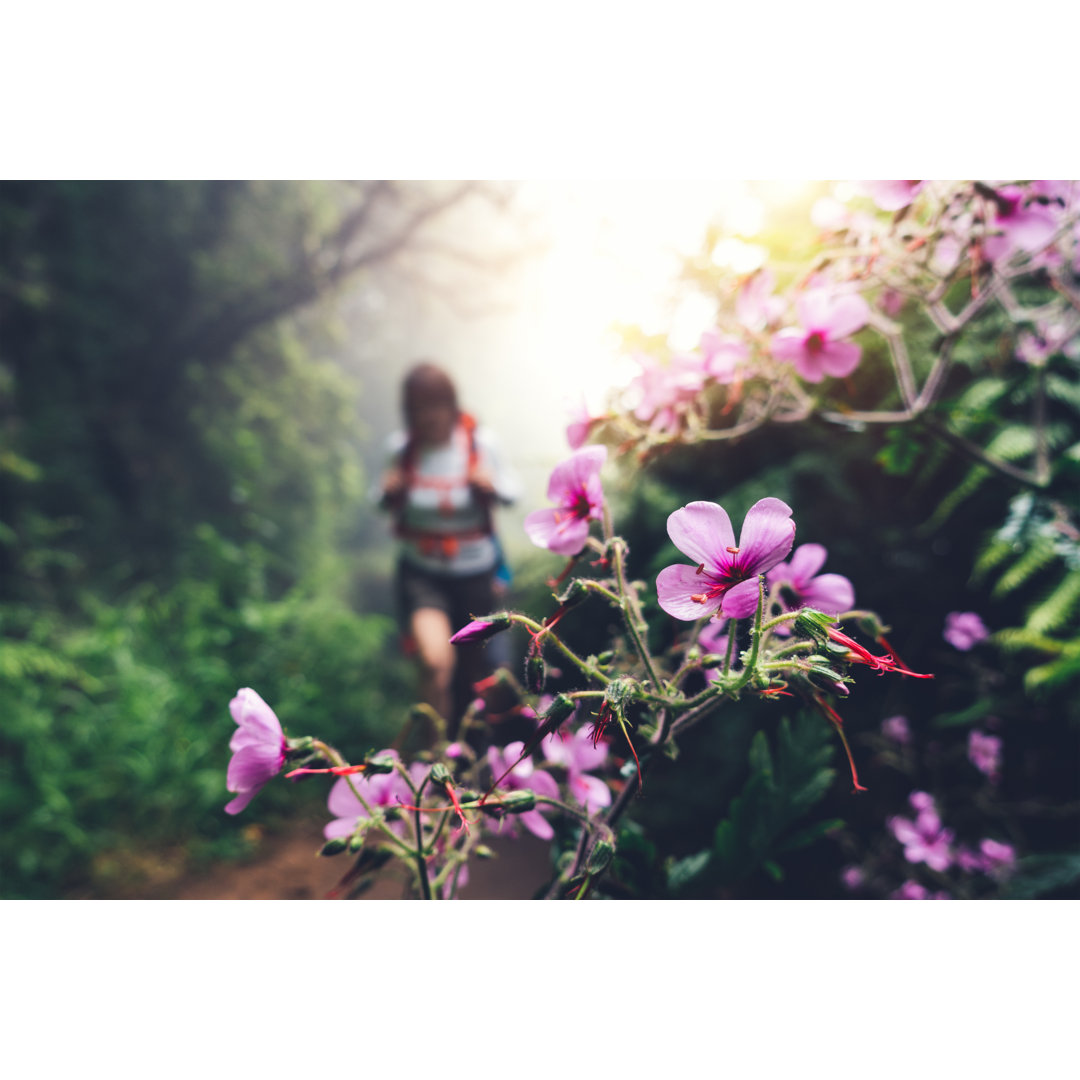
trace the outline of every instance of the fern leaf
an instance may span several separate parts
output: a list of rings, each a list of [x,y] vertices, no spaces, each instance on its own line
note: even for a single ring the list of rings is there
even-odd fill
[[[992,593],[996,598],[1009,594],[1055,560],[1056,556],[1052,543],[1047,537],[1041,536],[1035,538],[1027,549],[1010,569],[1006,571],[994,586]]]
[[[1068,573],[1046,598],[1028,612],[1026,627],[1037,633],[1045,633],[1059,629],[1066,624],[1075,612],[1080,598],[1080,571],[1075,570]]]
[[[1012,542],[995,538],[980,552],[973,568],[971,579],[971,584],[977,584],[981,582],[989,571],[994,569],[1016,552],[1019,548]]]
[[[1017,652],[1026,649],[1036,650],[1045,654],[1058,656],[1067,651],[1067,644],[1023,628],[1007,628],[996,632],[990,637],[994,644],[1009,652]]]

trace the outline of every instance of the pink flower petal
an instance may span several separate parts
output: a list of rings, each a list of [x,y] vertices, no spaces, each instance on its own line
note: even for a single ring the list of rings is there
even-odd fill
[[[825,374],[838,378],[845,377],[853,372],[858,365],[861,358],[861,347],[851,342],[837,341],[831,341],[825,345],[818,357],[820,368]]]
[[[726,591],[722,598],[721,609],[723,614],[731,618],[745,618],[754,614],[757,609],[759,597],[759,585],[756,577],[735,585]]]
[[[528,513],[524,521],[524,530],[535,545],[549,549],[554,553],[568,556],[580,553],[586,545],[589,529],[588,519],[573,517],[564,510],[552,508],[545,508]]]
[[[802,592],[802,604],[831,615],[836,615],[851,610],[854,605],[854,590],[850,581],[841,574],[825,574],[814,578]]]
[[[665,568],[657,575],[656,584],[658,603],[663,610],[674,617],[686,621],[694,621],[714,612],[720,607],[721,597],[717,596],[701,604],[690,599],[691,595],[703,593],[710,581],[696,572],[696,567],[683,564],[677,564]]]
[[[783,362],[798,363],[806,354],[805,342],[807,335],[805,331],[795,328],[786,328],[773,336],[771,343],[771,351],[776,360]]]
[[[602,445],[584,447],[576,451],[567,459],[556,466],[550,476],[548,488],[548,497],[550,501],[561,504],[565,502],[567,496],[573,497],[580,490],[586,487],[589,481],[596,478],[607,457],[607,447]]]
[[[780,499],[769,497],[760,500],[751,507],[747,513],[741,531],[739,545],[738,566],[748,574],[757,575],[771,569],[786,557],[791,550],[796,528],[791,518],[792,509]]]
[[[703,563],[707,569],[721,569],[731,564],[732,556],[724,549],[735,546],[735,539],[729,516],[723,508],[713,502],[695,501],[673,512],[667,520],[668,535],[675,546],[697,566]]]

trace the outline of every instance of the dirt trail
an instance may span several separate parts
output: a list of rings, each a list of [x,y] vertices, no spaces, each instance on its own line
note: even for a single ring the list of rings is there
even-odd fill
[[[242,862],[222,864],[205,873],[153,891],[153,899],[276,899],[297,900],[322,899],[352,865],[348,855],[325,858],[316,855],[323,842],[321,821],[300,822],[290,833],[264,838],[255,856]],[[549,845],[526,833],[515,840],[497,837],[487,842],[498,857],[490,860],[473,859],[470,863],[470,882],[461,892],[461,899],[529,899],[550,877]],[[392,863],[383,870],[374,886],[361,899],[396,900],[407,896],[404,874]]]

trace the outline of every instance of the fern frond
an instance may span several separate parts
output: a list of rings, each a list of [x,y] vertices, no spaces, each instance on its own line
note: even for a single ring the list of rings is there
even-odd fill
[[[970,580],[973,585],[979,584],[989,572],[997,567],[1018,551],[1018,547],[1014,542],[994,538],[980,552],[975,562]]]
[[[1039,634],[1059,629],[1066,624],[1075,613],[1080,602],[1080,571],[1073,570],[1039,603],[1028,612],[1026,627]]]
[[[1024,628],[1008,628],[998,631],[991,635],[991,641],[1003,649],[1010,652],[1016,652],[1026,649],[1031,649],[1051,655],[1061,655],[1068,649],[1067,644],[1045,636]]]
[[[1029,669],[1025,674],[1024,681],[1026,690],[1035,696],[1069,682],[1080,676],[1080,655],[1073,653],[1052,662]]]
[[[1025,425],[1011,424],[1000,430],[985,448],[987,453],[1004,461],[1014,462],[1030,456],[1036,450],[1036,440],[1035,431],[1030,427]]]
[[[1051,540],[1044,536],[1036,536],[1030,545],[1013,566],[1003,574],[993,588],[992,596],[1001,597],[1013,591],[1055,560],[1056,554]]]

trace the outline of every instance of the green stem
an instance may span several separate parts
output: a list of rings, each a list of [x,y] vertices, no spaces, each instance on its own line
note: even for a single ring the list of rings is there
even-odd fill
[[[739,679],[728,690],[735,693],[740,690],[748,683],[755,673],[762,631],[762,615],[765,604],[765,575],[758,575],[759,589],[759,601],[755,617],[752,633],[751,653],[744,671]]]
[[[639,630],[638,623],[641,617],[636,602],[631,596],[626,582],[623,561],[623,545],[620,537],[611,544],[616,581],[619,594],[619,600],[624,622],[640,658],[653,685],[659,690],[664,686],[656,671],[653,659]]]
[[[517,613],[511,613],[512,620],[524,626],[537,636],[546,635],[563,654],[569,660],[577,666],[582,673],[599,682],[606,685],[612,680],[607,676],[578,656],[562,642],[561,638],[546,627],[532,619]]]
[[[729,674],[735,649],[738,619],[731,619],[729,626],[729,636],[723,671],[725,677]]]

